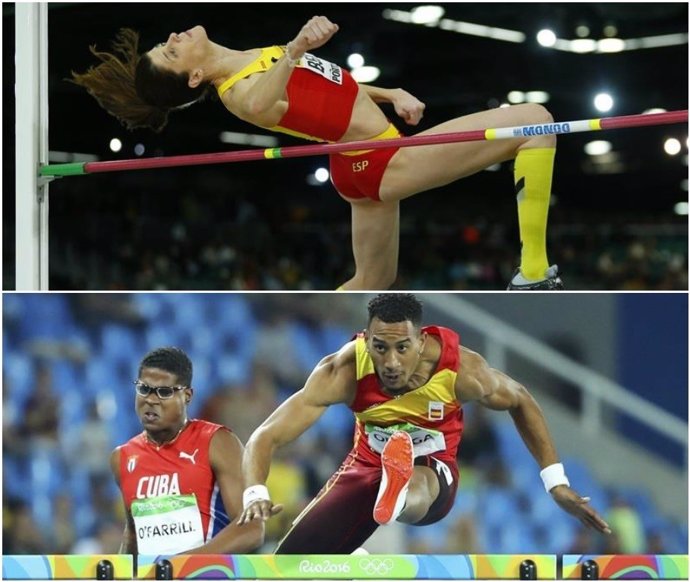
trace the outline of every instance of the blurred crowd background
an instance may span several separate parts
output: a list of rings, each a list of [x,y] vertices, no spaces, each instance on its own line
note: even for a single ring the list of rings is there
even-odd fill
[[[411,3],[335,3],[323,10],[341,29],[317,54],[357,72],[348,62],[353,54],[380,73],[370,84],[406,89],[428,105],[419,127],[407,127],[385,103],[384,112],[408,136],[455,117],[535,98],[560,121],[638,114],[655,109],[675,110],[688,108],[688,3],[445,3],[434,6],[432,17]],[[339,198],[329,181],[316,180],[317,171],[328,166],[325,156],[317,157],[64,178],[50,183],[50,289],[174,290],[335,289],[353,274],[348,204]],[[687,290],[688,125],[675,125],[567,135],[559,139],[549,223],[550,261],[560,266],[568,289]],[[304,142],[258,129],[234,118],[215,101],[198,105],[175,114],[164,132],[127,131],[83,90],[66,81],[72,70],[82,72],[95,63],[89,45],[105,50],[120,26],[141,31],[141,51],[196,23],[206,26],[210,39],[239,50],[288,42],[317,9],[311,3],[264,3],[266,17],[256,24],[254,3],[177,3],[51,3],[49,7],[49,138],[51,162],[111,160],[237,150],[267,145],[288,146]],[[395,289],[504,289],[520,259],[511,162],[402,202],[400,270]],[[3,172],[3,289],[15,289],[15,175]],[[14,70],[14,4],[3,3],[3,93],[6,104],[14,103]],[[6,145],[14,141],[14,108],[8,106],[2,126]],[[557,42],[549,47],[538,41],[540,31],[549,29]],[[15,148],[3,148],[3,166],[13,168]],[[603,111],[595,105],[599,93],[610,97],[610,108]],[[581,51],[567,48],[577,42],[590,48]]]
[[[189,414],[231,427],[244,442],[277,405],[301,386],[316,362],[341,346],[366,325],[366,295],[270,294],[4,294],[3,299],[3,554],[17,554],[118,552],[124,521],[122,502],[107,465],[111,449],[142,431],[134,411],[134,382],[141,357],[151,348],[174,344],[186,350],[194,362],[194,395]],[[437,525],[416,528],[399,525],[381,529],[368,548],[383,553],[688,553],[687,512],[662,510],[650,491],[619,480],[605,482],[596,477],[584,459],[572,455],[563,459],[573,487],[591,498],[615,531],[610,537],[593,534],[557,507],[543,489],[536,466],[506,414],[489,412],[477,406],[466,406],[465,431],[459,452],[460,486],[453,512]],[[285,504],[285,511],[269,522],[265,552],[269,550],[336,468],[352,445],[352,415],[345,406],[331,407],[314,428],[276,455],[268,485],[274,501]],[[671,396],[676,413],[687,422],[687,392]],[[557,385],[528,384],[535,394],[556,390]],[[427,314],[427,322],[454,326],[452,319],[440,320]],[[681,367],[664,366],[672,376],[683,372]],[[687,475],[687,458],[677,466]],[[518,308],[505,298],[503,309]],[[551,425],[552,432],[558,437],[560,427]],[[661,458],[661,447],[651,453]],[[620,438],[627,423],[620,423]]]
[[[307,192],[292,184],[286,166],[255,195],[248,194],[245,186],[227,178],[232,169],[206,171],[201,181],[185,170],[147,176],[160,188],[176,189],[175,197],[148,189],[135,195],[142,182],[142,174],[119,179],[131,183],[114,189],[111,177],[91,176],[81,182],[56,186],[59,203],[54,205],[50,247],[51,289],[162,290],[226,289],[232,290],[335,289],[354,273],[350,238],[349,209],[327,186],[308,187]],[[519,236],[511,191],[512,169],[508,165],[495,177],[496,189],[492,194],[483,190],[482,179],[468,179],[463,186],[441,198],[421,197],[404,202],[401,216],[400,269],[395,289],[504,289],[519,262]],[[550,257],[558,263],[568,289],[687,290],[687,217],[666,218],[649,213],[643,216],[620,209],[616,217],[595,209],[579,210],[554,206],[550,217],[549,238]],[[86,210],[82,202],[98,191],[97,211]],[[79,228],[75,229],[68,217],[81,216]],[[448,201],[462,208],[462,212],[449,212]],[[281,181],[280,192],[272,181]],[[121,188],[131,193],[123,198]],[[475,195],[484,200],[469,201]]]

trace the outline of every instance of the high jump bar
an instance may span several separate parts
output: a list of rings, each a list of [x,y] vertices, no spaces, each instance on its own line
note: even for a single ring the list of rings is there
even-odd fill
[[[108,161],[84,162],[40,166],[39,175],[43,177],[56,177],[111,172],[252,161],[267,159],[292,158],[397,147],[408,147],[462,142],[485,141],[546,135],[558,135],[632,127],[674,124],[688,122],[688,109],[661,113],[644,114],[542,124],[414,136],[386,140],[323,144],[247,150],[214,153]]]

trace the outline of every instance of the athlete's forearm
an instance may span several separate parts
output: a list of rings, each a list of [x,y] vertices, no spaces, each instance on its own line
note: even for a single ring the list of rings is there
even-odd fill
[[[242,471],[244,482],[247,487],[259,484],[264,485],[268,478],[272,458],[276,445],[269,432],[260,426],[251,436],[246,444],[242,462]]]
[[[305,387],[292,395],[275,410],[253,433],[246,444],[242,462],[242,471],[245,487],[266,483],[274,450],[294,441],[314,424],[321,416],[329,405],[339,400],[335,398],[329,399],[328,391],[339,384],[334,369],[334,355],[329,355],[320,362],[307,380]],[[325,398],[327,402],[322,402]]]
[[[393,103],[395,96],[395,92],[399,91],[399,89],[389,89],[372,86],[370,85],[360,84],[359,86],[363,89],[372,100],[377,103]]]
[[[268,70],[265,73],[261,74],[255,84],[249,90],[246,95],[247,103],[244,105],[251,115],[260,115],[267,112],[283,98],[290,77],[294,69],[290,65],[285,54]]]
[[[520,392],[519,404],[509,411],[518,431],[530,452],[542,469],[559,461],[557,451],[541,408],[535,400],[523,387]]]

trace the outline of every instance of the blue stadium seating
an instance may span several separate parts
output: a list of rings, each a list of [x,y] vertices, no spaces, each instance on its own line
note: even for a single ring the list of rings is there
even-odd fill
[[[34,496],[31,485],[29,471],[30,459],[8,451],[4,452],[2,461],[3,475],[3,492],[4,498],[12,498],[19,499],[27,503],[31,503]]]
[[[103,354],[108,354],[110,361],[126,361],[124,362],[136,361],[143,356],[143,351],[141,337],[136,331],[127,326],[121,324],[107,323],[101,328],[100,346]]]
[[[35,378],[35,371],[34,364],[31,358],[11,345],[5,345],[3,356],[3,373],[6,383],[3,387],[4,392],[18,411],[23,410],[24,404],[33,390]]]

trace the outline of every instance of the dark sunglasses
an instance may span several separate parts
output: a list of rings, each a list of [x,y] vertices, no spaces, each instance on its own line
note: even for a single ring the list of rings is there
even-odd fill
[[[186,386],[174,386],[170,387],[166,386],[160,386],[156,387],[150,386],[138,380],[137,379],[134,383],[136,391],[139,396],[145,397],[149,396],[154,391],[160,400],[171,399],[175,392],[187,388]]]

